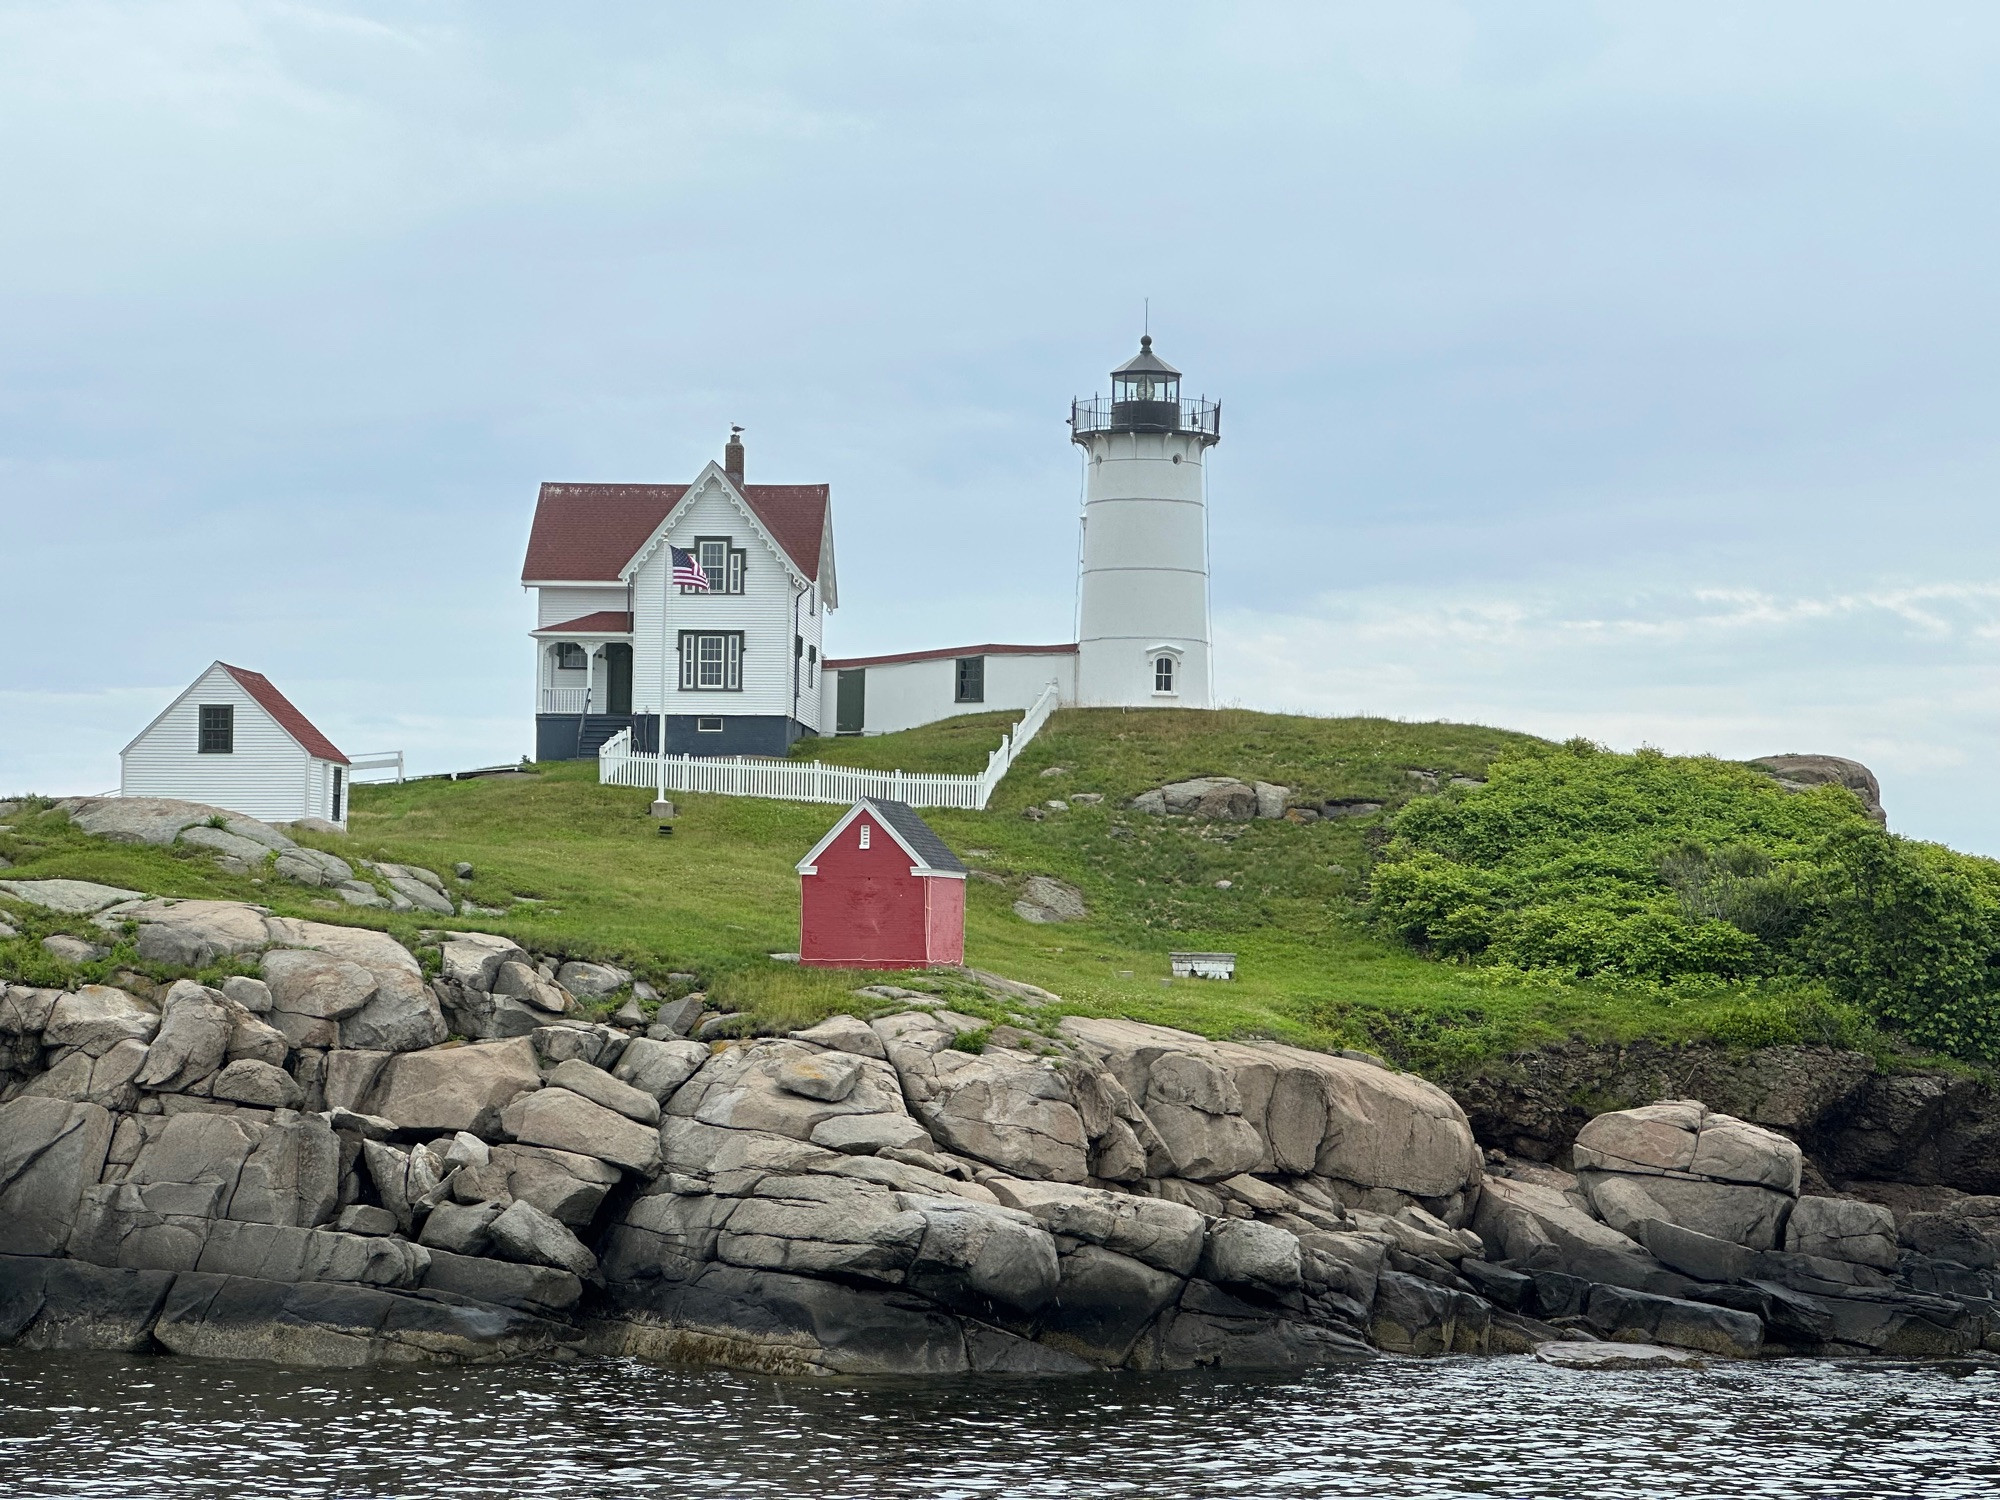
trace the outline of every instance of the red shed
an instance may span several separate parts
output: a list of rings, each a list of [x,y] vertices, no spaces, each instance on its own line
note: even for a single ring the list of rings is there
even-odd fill
[[[813,965],[874,968],[910,968],[963,962],[966,867],[914,810],[900,801],[870,798],[856,803],[797,866],[802,879],[801,962]]]

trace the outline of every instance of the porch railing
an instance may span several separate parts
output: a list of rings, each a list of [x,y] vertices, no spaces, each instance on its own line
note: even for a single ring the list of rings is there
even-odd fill
[[[548,714],[588,714],[591,710],[590,705],[591,689],[583,687],[548,687],[541,690],[541,712]]]
[[[1057,684],[1051,683],[990,754],[986,768],[978,774],[887,771],[756,757],[661,756],[632,749],[630,729],[615,734],[599,751],[601,784],[662,789],[668,791],[845,804],[867,797],[884,797],[919,807],[982,810],[1016,758],[1047,722],[1059,703]]]

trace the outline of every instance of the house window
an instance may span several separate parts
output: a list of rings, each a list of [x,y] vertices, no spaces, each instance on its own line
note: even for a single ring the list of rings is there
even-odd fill
[[[723,733],[724,721],[720,716],[701,716],[696,719],[696,729],[698,733]]]
[[[556,645],[556,667],[561,670],[584,670],[587,665],[587,660],[583,647],[578,643],[564,642]]]
[[[709,582],[709,593],[739,595],[744,594],[747,557],[745,550],[732,547],[730,538],[697,538],[694,549],[697,560]],[[701,592],[683,587],[682,594]]]
[[[343,767],[333,766],[331,770],[331,804],[330,821],[339,822],[342,815],[343,777]]]
[[[818,665],[817,647],[815,645],[807,647],[808,672],[808,686],[816,686]]]
[[[199,705],[198,754],[233,754],[233,722],[234,704]]]
[[[982,703],[984,699],[984,656],[957,659],[955,678],[955,701],[962,703]]]
[[[742,687],[741,665],[744,641],[743,632],[682,632],[679,637],[680,685],[683,690],[700,691],[740,691]]]
[[[1154,664],[1155,683],[1153,688],[1156,693],[1173,693],[1175,689],[1175,659],[1170,655],[1162,654],[1155,659]]]
[[[859,826],[859,848],[865,850],[870,847],[871,830],[868,824],[864,823]]]

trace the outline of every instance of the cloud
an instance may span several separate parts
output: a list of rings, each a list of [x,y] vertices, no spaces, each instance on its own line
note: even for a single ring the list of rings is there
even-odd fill
[[[0,664],[0,788],[102,790],[135,728],[218,655],[267,671],[343,744],[401,745],[433,769],[509,760],[529,742],[527,614],[515,580],[536,485],[546,478],[684,480],[743,422],[754,477],[832,484],[845,600],[828,640],[838,654],[1070,631],[1079,471],[1062,419],[1130,351],[1144,297],[1163,351],[1226,410],[1210,472],[1213,579],[1226,691],[1265,705],[1435,714],[1726,753],[1841,747],[1879,762],[1899,825],[2000,848],[1980,773],[1993,741],[1999,467],[2000,198],[1971,191],[2000,149],[2000,13],[1948,2],[1909,18],[1845,0],[1649,11],[1634,6],[1274,3],[1162,13],[1156,5],[952,7],[883,0],[734,7],[294,0],[0,6],[0,325],[0,606],[15,629]]]

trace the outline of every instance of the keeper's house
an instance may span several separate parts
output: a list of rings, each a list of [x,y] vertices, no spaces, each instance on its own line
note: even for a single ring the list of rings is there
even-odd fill
[[[349,759],[262,674],[216,661],[121,751],[121,797],[162,797],[203,803],[279,824],[314,817],[345,828]]]
[[[588,757],[620,730],[631,729],[634,749],[654,750],[663,709],[669,753],[781,755],[802,735],[822,733],[821,646],[825,615],[838,605],[828,485],[747,485],[742,442],[732,436],[722,466],[711,462],[691,484],[545,483],[540,492],[521,579],[537,596],[535,629],[536,757],[545,761]],[[673,548],[692,554],[709,584],[706,591],[672,582]]]
[[[966,867],[927,823],[905,803],[887,799],[866,799],[855,804],[796,866],[801,877],[801,962],[811,965],[887,969],[963,963]]]

